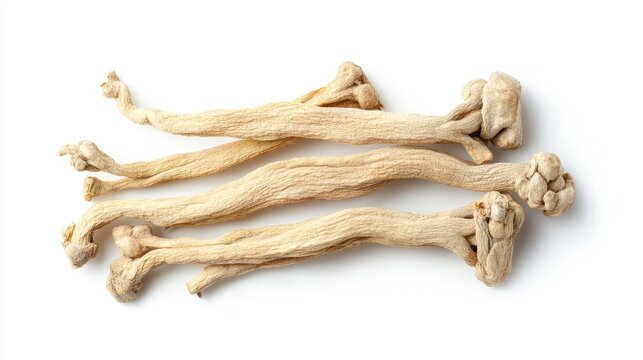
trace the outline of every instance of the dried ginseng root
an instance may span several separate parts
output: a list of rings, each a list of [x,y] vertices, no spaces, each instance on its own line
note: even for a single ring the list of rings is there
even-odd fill
[[[116,241],[124,255],[112,263],[107,283],[108,288],[118,301],[131,301],[136,299],[141,291],[143,278],[153,269],[164,264],[209,264],[204,273],[187,285],[191,293],[197,293],[219,280],[261,268],[289,265],[343,249],[369,243],[375,243],[392,247],[424,247],[437,246],[450,250],[476,268],[476,275],[481,281],[490,286],[503,281],[511,269],[514,242],[524,220],[524,213],[521,207],[508,195],[490,191],[473,204],[454,210],[428,215],[401,212],[376,208],[363,208],[346,210],[327,216],[292,225],[270,226],[253,230],[236,231],[210,241],[186,238],[173,240],[155,237],[147,226],[126,226],[116,227],[113,232]]]
[[[86,200],[115,191],[146,187],[165,182],[215,174],[269,152],[292,144],[297,138],[289,138],[269,141],[249,140],[241,140],[190,153],[179,154],[151,161],[125,164],[120,164],[89,141],[82,141],[78,144],[66,145],[59,150],[60,155],[70,155],[70,162],[77,171],[101,171],[125,177],[117,180],[106,181],[93,177],[86,177],[83,192]],[[375,90],[360,67],[348,61],[340,66],[334,80],[327,85],[306,94],[293,102],[323,107],[339,107],[358,108],[366,110],[381,110],[382,106]],[[128,87],[113,73],[109,75],[110,82],[102,88],[109,89],[111,85],[117,88],[117,105],[126,116],[143,110],[134,107]]]
[[[63,243],[65,251],[74,267],[81,266],[94,256],[98,246],[92,239],[95,230],[120,217],[132,217],[161,226],[193,225],[219,223],[238,219],[265,208],[314,199],[337,200],[356,197],[371,193],[392,181],[402,179],[423,179],[480,192],[497,191],[518,193],[530,207],[543,210],[546,215],[555,216],[560,214],[572,205],[575,195],[572,176],[563,171],[559,158],[552,153],[538,153],[526,164],[500,163],[473,165],[446,154],[422,148],[392,147],[341,157],[316,157],[293,159],[272,163],[258,169],[239,179],[204,193],[189,196],[161,199],[134,199],[105,201],[94,205],[83,215],[77,225],[71,224],[63,232]]]
[[[433,143],[453,143],[463,145],[476,163],[486,163],[494,158],[484,140],[489,140],[502,149],[518,148],[522,142],[522,126],[520,98],[521,89],[518,81],[503,73],[494,72],[488,81],[476,80],[466,83],[462,92],[465,101],[445,116],[427,116],[416,114],[398,114],[386,112],[375,112],[352,108],[325,107],[315,106],[315,101],[307,101],[275,103],[249,109],[229,110],[214,110],[192,114],[177,114],[154,109],[134,107],[127,86],[114,74],[109,74],[108,81],[102,84],[104,96],[115,98],[122,113],[130,120],[138,124],[148,124],[170,133],[185,135],[210,136],[226,136],[258,140],[274,140],[294,137],[319,139],[352,144],[377,144],[422,145]],[[360,107],[366,108],[359,97]]]

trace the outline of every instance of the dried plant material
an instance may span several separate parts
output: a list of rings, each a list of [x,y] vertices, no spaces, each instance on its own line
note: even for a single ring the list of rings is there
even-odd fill
[[[91,141],[83,141],[78,144],[64,146],[60,151],[60,155],[69,155],[72,166],[79,171],[101,171],[126,177],[112,181],[104,181],[94,177],[86,178],[83,190],[85,199],[90,201],[93,197],[120,190],[145,187],[165,182],[215,174],[269,152],[292,144],[297,138],[288,138],[271,141],[242,140],[191,153],[179,154],[151,161],[126,164],[119,164],[111,157],[103,152]],[[360,67],[348,62],[340,65],[334,80],[327,85],[306,94],[294,101],[319,106],[359,108],[366,110],[379,110],[383,108],[375,90]],[[117,103],[124,115],[131,116],[145,109],[134,108],[128,87],[117,79],[116,74],[110,73],[108,84],[117,87]],[[105,90],[109,85],[102,85]]]
[[[299,139],[289,138],[273,141],[241,140],[215,146],[207,149],[189,153],[178,154],[147,162],[140,162],[121,165],[116,165],[128,168],[139,167],[149,172],[150,176],[138,178],[126,177],[115,180],[103,180],[92,176],[86,177],[83,187],[83,196],[85,200],[90,201],[95,197],[122,190],[146,187],[167,182],[217,174],[225,170],[256,158],[264,154],[288,146]],[[94,144],[88,141],[84,141],[76,145],[71,145],[77,148],[78,152],[97,154],[102,152]],[[68,150],[70,145],[65,148],[60,153]]]
[[[465,101],[445,116],[425,116],[417,114],[399,114],[367,111],[359,109],[315,106],[313,101],[274,103],[250,109],[230,110],[214,110],[192,114],[180,114],[145,108],[138,108],[133,105],[127,86],[113,73],[108,76],[108,81],[102,84],[105,97],[115,98],[122,113],[130,120],[138,124],[148,124],[170,133],[185,135],[210,136],[225,136],[266,141],[293,137],[319,139],[352,144],[377,144],[422,145],[432,143],[453,143],[463,145],[477,164],[491,161],[493,157],[486,144],[478,136],[491,141],[499,148],[510,149],[519,147],[522,142],[522,122],[520,108],[520,83],[504,73],[494,72],[488,81],[478,80],[468,82],[461,91]],[[374,106],[379,103],[369,95],[364,102],[358,93],[357,97],[361,108],[370,108],[370,100]]]
[[[485,192],[490,191],[517,192],[531,207],[543,210],[546,215],[556,216],[571,206],[575,196],[572,176],[564,171],[556,154],[538,153],[526,164],[500,163],[481,165],[472,165],[449,155],[423,148],[392,147],[341,157],[315,157],[294,159],[272,163],[258,169],[239,179],[204,193],[189,196],[163,199],[135,199],[106,201],[93,205],[81,218],[77,225],[71,224],[63,233],[63,244],[73,266],[79,267],[94,256],[97,246],[91,238],[95,230],[118,218],[126,216],[135,218],[161,226],[193,225],[219,223],[241,218],[261,209],[313,199],[336,200],[366,195],[395,180],[404,179],[423,179],[471,190]]]
[[[209,241],[190,239],[169,240],[153,236],[147,226],[130,227],[126,226],[114,228],[114,237],[125,255],[113,262],[107,284],[108,288],[118,301],[131,301],[137,298],[141,290],[143,278],[153,269],[164,264],[212,264],[204,271],[207,275],[211,274],[231,276],[263,267],[281,266],[302,261],[349,247],[372,243],[393,247],[421,247],[438,246],[450,250],[476,268],[476,276],[486,284],[491,286],[505,279],[510,270],[514,243],[524,220],[524,211],[510,196],[491,191],[474,204],[455,210],[429,215],[399,212],[375,208],[350,209],[327,216],[293,225],[279,226],[233,232],[218,239]],[[212,284],[212,277],[205,276],[211,282],[193,281],[188,285],[192,293],[198,293],[206,286]]]

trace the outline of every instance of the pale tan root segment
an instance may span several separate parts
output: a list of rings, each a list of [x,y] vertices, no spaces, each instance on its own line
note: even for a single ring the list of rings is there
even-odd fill
[[[400,212],[385,209],[373,208],[352,209],[293,225],[270,226],[253,230],[235,231],[214,240],[204,241],[187,238],[170,240],[153,236],[148,226],[122,226],[114,229],[115,240],[125,255],[112,263],[108,287],[118,301],[130,301],[135,299],[141,291],[143,278],[153,269],[164,264],[182,264],[191,263],[210,264],[201,275],[187,285],[194,294],[219,280],[264,267],[284,266],[366,243],[374,243],[394,247],[417,247],[438,246],[448,249],[475,267],[478,278],[489,286],[503,281],[510,270],[514,242],[524,220],[524,212],[508,195],[490,191],[474,204],[455,210],[429,215]]]
[[[81,266],[94,255],[97,246],[92,240],[92,235],[95,230],[120,217],[129,216],[160,226],[196,225],[226,222],[244,217],[262,209],[313,199],[336,200],[357,197],[371,193],[392,181],[402,179],[423,179],[480,192],[497,191],[518,193],[530,207],[543,210],[546,215],[555,216],[560,214],[572,205],[575,195],[572,176],[564,172],[558,156],[548,153],[538,153],[526,164],[499,163],[480,165],[473,165],[443,153],[421,148],[396,147],[380,149],[342,157],[317,157],[294,159],[277,162],[261,167],[242,178],[201,194],[165,199],[135,199],[106,201],[93,205],[81,218],[77,225],[71,224],[65,231],[63,241],[66,253],[74,266]]]

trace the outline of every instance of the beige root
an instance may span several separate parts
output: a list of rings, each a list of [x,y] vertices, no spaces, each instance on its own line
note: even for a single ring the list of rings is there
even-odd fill
[[[91,141],[83,141],[78,144],[68,145],[61,148],[59,155],[69,155],[72,166],[79,171],[101,171],[126,177],[112,181],[104,181],[94,177],[87,177],[84,186],[84,198],[89,201],[94,197],[121,190],[145,187],[170,181],[216,174],[234,166],[253,159],[263,154],[289,145],[296,141],[296,137],[270,141],[242,140],[190,153],[179,154],[151,161],[125,164],[119,164],[111,157],[103,152]],[[340,65],[334,80],[324,87],[309,92],[293,102],[304,103],[316,106],[359,108],[366,110],[381,109],[382,105],[374,89],[360,67],[348,62]],[[115,86],[118,90],[115,97],[121,111],[127,116],[142,111],[134,106],[127,86],[114,73],[110,73],[108,83],[103,85],[104,90]]]
[[[520,84],[510,76],[497,72],[492,74],[488,81],[480,80],[471,81],[464,86],[462,94],[466,101],[445,116],[426,116],[415,114],[399,114],[367,111],[360,109],[315,106],[315,102],[304,97],[304,101],[275,103],[250,109],[232,110],[214,110],[193,114],[180,114],[145,108],[137,108],[132,103],[127,86],[114,74],[109,74],[108,81],[102,84],[104,95],[116,99],[121,112],[129,119],[138,124],[149,124],[167,132],[184,135],[213,136],[226,136],[258,140],[274,140],[293,137],[318,139],[355,144],[379,144],[422,145],[430,143],[449,143],[462,144],[476,163],[485,163],[491,161],[493,157],[485,142],[480,139],[489,140],[501,149],[514,149],[522,144],[522,125],[520,109]],[[370,108],[379,104],[370,95],[365,97],[369,101],[362,101],[361,92],[356,96],[361,108]],[[319,94],[311,94],[311,100]]]
[[[108,288],[118,301],[131,301],[137,298],[141,290],[143,278],[153,269],[164,264],[212,264],[204,271],[207,281],[203,281],[201,276],[187,285],[192,293],[198,293],[213,282],[212,274],[220,279],[222,273],[229,277],[263,267],[281,266],[295,263],[350,247],[368,243],[375,243],[392,247],[419,247],[438,246],[450,250],[462,258],[470,265],[476,265],[476,276],[486,284],[491,286],[505,279],[511,268],[513,245],[524,220],[523,209],[508,196],[497,192],[489,192],[474,204],[455,210],[429,215],[399,212],[375,208],[350,209],[299,224],[261,228],[256,230],[233,232],[218,239],[204,242],[196,239],[167,240],[153,236],[146,226],[114,228],[114,236],[125,256],[113,262],[107,284]]]
[[[294,159],[272,163],[258,169],[239,179],[204,193],[189,196],[163,199],[135,199],[106,201],[93,205],[81,218],[77,225],[72,224],[67,227],[63,235],[63,244],[73,266],[81,266],[94,256],[97,246],[92,239],[93,231],[120,217],[128,216],[162,226],[210,224],[235,220],[265,208],[314,199],[336,200],[366,195],[395,180],[402,179],[423,179],[481,192],[493,191],[516,192],[525,200],[530,207],[543,210],[546,215],[555,216],[560,214],[572,205],[575,195],[571,174],[564,173],[558,156],[548,153],[537,153],[527,164],[499,163],[480,165],[473,165],[446,154],[422,148],[395,147],[375,150],[343,157],[318,157]]]

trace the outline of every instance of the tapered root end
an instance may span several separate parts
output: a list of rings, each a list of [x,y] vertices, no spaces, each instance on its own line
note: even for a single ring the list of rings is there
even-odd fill
[[[555,154],[549,153],[536,153],[529,162],[529,168],[526,174],[518,179],[516,185],[520,197],[526,201],[531,208],[535,208],[543,210],[544,214],[548,216],[558,216],[572,206],[575,199],[575,193],[574,182],[571,174],[564,172],[560,160]]]
[[[210,267],[206,267],[201,273],[196,276],[186,283],[186,286],[190,294],[195,295],[202,297],[202,292],[207,288],[214,284],[217,279],[219,274],[213,274]]]
[[[242,275],[250,271],[257,269],[261,265],[239,264],[229,264],[227,265],[209,265],[199,274],[190,280],[186,285],[190,294],[195,294],[200,297],[204,290],[223,280]]]
[[[81,267],[97,254],[97,244],[93,243],[90,238],[85,242],[72,242],[72,239],[75,228],[75,224],[72,223],[65,228],[62,233],[63,241],[62,243],[65,253],[69,259],[72,267],[77,268]]]
[[[125,257],[121,257],[110,264],[110,273],[107,280],[107,288],[117,301],[122,302],[128,302],[137,299],[142,288],[142,283],[137,274],[136,266],[133,260]]]
[[[148,247],[142,244],[141,239],[152,236],[151,229],[145,225],[132,226],[128,225],[113,227],[112,235],[116,244],[119,248],[123,256],[130,258],[137,258],[149,251]]]
[[[202,286],[199,281],[200,280],[194,279],[193,279],[186,283],[187,290],[188,289],[189,294],[196,295],[202,298]]]
[[[116,98],[119,96],[119,92],[121,84],[119,78],[116,73],[113,71],[107,74],[107,81],[102,83],[101,86],[103,95],[108,98]]]
[[[499,72],[495,72],[491,76],[482,89],[482,118],[483,118],[480,135],[484,139],[490,140],[497,147],[503,149],[514,149],[522,146],[522,122],[520,96],[521,96],[521,88],[520,84],[517,80],[506,74]]]
[[[476,226],[477,252],[476,277],[488,286],[495,285],[503,281],[511,270],[512,263],[513,245],[524,221],[524,211],[509,195],[496,192],[488,192],[475,205],[474,219]]]

